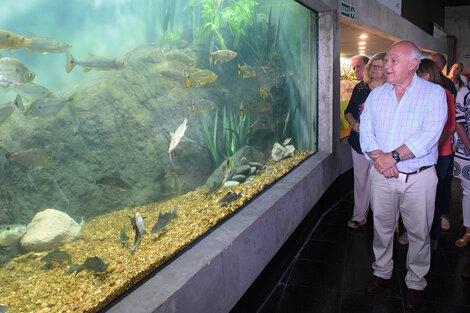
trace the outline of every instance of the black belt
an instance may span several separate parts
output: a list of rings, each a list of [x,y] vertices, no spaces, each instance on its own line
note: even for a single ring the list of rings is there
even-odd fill
[[[420,168],[416,171],[407,173],[403,172],[399,172],[399,173],[407,175],[406,179],[405,180],[406,183],[408,179],[409,174],[410,175],[411,175],[419,173],[429,168],[434,166],[435,165],[431,165],[427,166],[424,166]]]

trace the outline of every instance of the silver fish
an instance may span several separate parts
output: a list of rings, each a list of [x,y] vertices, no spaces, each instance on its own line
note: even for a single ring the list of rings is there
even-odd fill
[[[29,84],[26,84],[14,87],[15,91],[26,99],[31,102],[45,98],[53,96],[52,92],[47,89],[46,87],[32,83],[27,83]]]
[[[23,101],[22,103],[21,96],[18,95],[15,100],[16,101],[10,102],[5,104],[0,107],[0,125],[2,124],[10,117],[17,107],[23,110],[24,110]]]
[[[13,224],[9,225],[0,225],[0,246],[7,246],[14,242],[18,239],[22,237],[26,232],[26,225],[18,224]]]
[[[28,50],[27,54],[30,55],[34,52],[45,54],[49,52],[52,53],[63,53],[68,51],[71,47],[71,46],[57,39],[44,37],[40,37],[28,31],[31,40],[32,40],[30,44],[24,47]]]
[[[105,70],[114,70],[123,68],[125,65],[125,63],[117,60],[117,59],[111,57],[93,56],[89,58],[78,60],[74,59],[72,55],[67,51],[67,59],[66,70],[68,74],[75,67],[73,66],[79,65],[84,68],[84,72],[88,72],[92,70],[102,71]]]
[[[142,217],[138,211],[133,218],[132,216],[131,219],[131,224],[135,232],[135,237],[133,246],[130,249],[132,255],[133,255],[136,249],[140,244],[143,236],[144,234],[144,225]]]
[[[168,152],[169,154],[170,161],[172,160],[171,155],[171,153],[177,146],[182,140],[184,136],[184,134],[187,128],[187,118],[184,118],[183,124],[179,125],[174,134],[171,134],[171,136],[169,148]]]
[[[70,97],[66,98],[65,97],[47,98],[40,99],[33,102],[25,113],[26,116],[38,118],[39,117],[57,116],[61,112],[70,104],[75,102],[75,94]]]
[[[31,71],[20,61],[14,58],[4,57],[0,59],[0,85],[6,87],[10,87],[22,85],[31,82],[35,77],[35,73]]]

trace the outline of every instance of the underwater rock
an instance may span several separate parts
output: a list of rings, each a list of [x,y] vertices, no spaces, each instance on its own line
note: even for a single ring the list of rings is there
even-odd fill
[[[81,230],[81,226],[73,220],[70,216],[63,212],[52,209],[47,209],[36,214],[29,225],[27,225],[26,233],[21,240],[21,245],[25,250],[38,252],[52,250],[66,243],[74,241],[80,236]]]
[[[250,164],[249,163],[246,157],[242,157],[240,160],[240,161],[239,165],[241,166],[246,165]]]
[[[236,186],[240,184],[238,181],[226,181],[224,184],[224,188],[230,188]]]
[[[246,176],[241,174],[237,174],[239,175],[234,175],[231,179],[232,181],[236,181],[240,183],[242,183],[246,180]]]
[[[294,154],[295,149],[293,145],[289,145],[285,146],[285,147],[278,143],[275,143],[272,150],[272,156],[273,160],[277,162],[285,158],[293,156]]]
[[[241,148],[230,157],[232,163],[237,165],[241,164],[242,157],[248,159],[246,160],[251,160],[255,162],[261,162],[264,158],[264,154],[258,150],[250,146],[245,146]],[[203,187],[208,190],[216,183],[220,184],[224,177],[225,162],[221,162],[217,168],[213,172],[206,181]]]
[[[248,165],[244,165],[237,167],[235,171],[235,175],[246,175],[250,173],[250,166]]]

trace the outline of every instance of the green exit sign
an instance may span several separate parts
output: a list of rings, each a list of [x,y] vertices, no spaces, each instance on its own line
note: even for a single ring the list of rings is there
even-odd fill
[[[341,2],[341,15],[347,17],[352,18],[350,19],[355,19],[355,10],[354,6],[351,5],[344,2]]]

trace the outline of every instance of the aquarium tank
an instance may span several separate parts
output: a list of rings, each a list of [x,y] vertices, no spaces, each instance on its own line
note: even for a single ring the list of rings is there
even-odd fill
[[[3,2],[8,9],[0,10],[0,89],[0,212],[0,312],[97,312],[217,225],[316,151],[317,141],[317,14],[292,0],[32,0]]]

